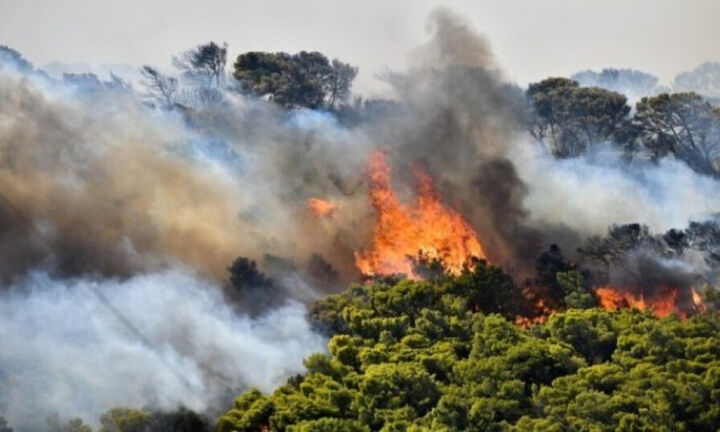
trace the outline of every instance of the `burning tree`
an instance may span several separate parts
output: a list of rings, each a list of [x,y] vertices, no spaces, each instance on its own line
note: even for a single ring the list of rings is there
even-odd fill
[[[371,249],[356,253],[355,260],[356,264],[363,274],[371,276],[376,275],[403,274],[418,278],[413,269],[413,257],[421,256],[428,260],[436,259],[441,261],[446,270],[457,275],[472,258],[485,258],[485,254],[474,230],[460,214],[444,205],[434,190],[432,178],[417,166],[414,171],[417,185],[417,198],[414,208],[401,204],[391,186],[391,171],[383,153],[377,152],[371,156],[367,170],[370,185],[369,192],[372,205],[377,214]]]

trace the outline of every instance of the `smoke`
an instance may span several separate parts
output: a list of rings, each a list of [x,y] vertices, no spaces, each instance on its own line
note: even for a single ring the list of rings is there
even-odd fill
[[[683,300],[690,304],[689,290],[697,282],[699,269],[684,261],[675,259],[664,259],[642,250],[636,250],[624,256],[622,265],[613,268],[608,277],[609,285],[620,287],[630,287],[637,290],[637,294],[641,294],[647,297],[652,297],[658,290],[670,288],[676,289],[681,293],[689,297]]]
[[[240,391],[252,385],[268,392],[288,376],[303,371],[302,358],[325,348],[323,339],[311,331],[302,304],[289,303],[253,320],[234,314],[216,286],[181,269],[134,276],[125,280],[84,278],[56,279],[44,273],[33,272],[0,295],[0,388],[0,410],[14,426],[39,431],[46,416],[56,411],[62,416],[78,416],[93,422],[111,406],[149,406],[171,409],[180,404],[195,410],[222,409]]]
[[[266,252],[306,261],[315,252],[324,252],[322,244],[308,245],[290,240],[299,236],[297,220],[306,212],[305,201],[309,196],[341,194],[358,180],[346,179],[347,167],[362,166],[361,140],[352,137],[353,149],[349,149],[350,132],[342,130],[322,115],[300,111],[287,115],[269,104],[230,95],[225,106],[187,114],[156,112],[142,105],[134,94],[107,89],[73,88],[58,82],[46,83],[4,68],[0,73],[0,179],[3,185],[0,213],[0,250],[4,264],[0,270],[0,280],[7,281],[39,264],[68,275],[91,273],[126,276],[178,262],[196,268],[219,281],[226,277],[225,267],[238,255],[257,257]],[[202,127],[191,127],[193,121]]]
[[[606,149],[574,159],[555,159],[539,147],[527,145],[517,147],[513,158],[520,176],[529,190],[524,202],[534,225],[559,224],[569,227],[585,236],[604,234],[611,224],[638,222],[647,225],[652,231],[663,232],[669,229],[686,226],[690,221],[707,219],[719,210],[720,206],[716,198],[720,193],[720,183],[715,179],[697,174],[684,164],[675,160],[665,159],[656,164],[641,162],[629,163],[616,154]]]
[[[3,75],[0,79],[0,117],[4,118],[0,132],[0,180],[3,185],[2,219],[9,221],[0,228],[3,257],[12,256],[11,265],[4,265],[0,276],[7,279],[42,262],[66,274],[98,273],[110,275],[127,275],[175,260],[200,268],[217,276],[236,253],[244,251],[241,236],[242,222],[237,219],[237,205],[242,202],[240,188],[224,167],[211,161],[186,157],[181,152],[190,137],[176,119],[154,117],[127,94],[105,91],[95,94],[60,94],[68,89],[44,91],[30,81]],[[23,242],[24,237],[35,241]]]

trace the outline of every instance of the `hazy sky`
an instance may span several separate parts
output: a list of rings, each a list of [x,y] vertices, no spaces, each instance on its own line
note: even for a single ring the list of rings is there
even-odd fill
[[[248,50],[290,51],[317,50],[360,66],[359,86],[374,89],[374,74],[388,67],[398,69],[405,65],[409,51],[427,39],[426,16],[435,7],[443,3],[464,16],[489,39],[497,59],[510,78],[522,84],[551,75],[568,75],[581,69],[610,67],[632,67],[652,72],[666,82],[679,72],[693,68],[703,61],[720,59],[720,0],[556,0],[450,1],[404,0],[400,1],[262,0],[167,1],[163,0],[0,0],[0,42],[18,50],[33,63],[41,65],[54,61],[94,64],[115,63],[168,65],[173,54],[208,40],[225,41],[229,44],[231,57]]]

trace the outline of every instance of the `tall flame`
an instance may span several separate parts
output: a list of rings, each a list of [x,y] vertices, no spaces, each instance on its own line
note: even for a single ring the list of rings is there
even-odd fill
[[[383,152],[374,152],[368,162],[367,173],[370,181],[369,192],[371,203],[377,213],[371,249],[355,253],[356,265],[364,275],[371,275],[405,274],[413,278],[418,278],[413,269],[413,256],[440,260],[448,271],[458,274],[471,258],[485,258],[485,254],[475,232],[459,213],[444,206],[434,189],[432,178],[420,168],[415,168],[414,173],[417,184],[417,198],[414,206],[410,207],[401,204],[391,186],[391,171]]]

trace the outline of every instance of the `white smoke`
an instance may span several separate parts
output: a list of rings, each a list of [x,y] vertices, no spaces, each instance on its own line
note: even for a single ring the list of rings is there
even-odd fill
[[[720,184],[717,180],[694,172],[685,164],[674,159],[665,159],[656,164],[639,161],[630,164],[622,159],[620,155],[606,148],[579,158],[557,159],[551,156],[538,145],[526,141],[513,149],[511,157],[528,189],[528,194],[524,202],[534,223],[547,224],[561,224],[585,235],[603,235],[611,224],[636,223],[646,224],[652,232],[663,232],[672,228],[684,228],[690,221],[707,219],[720,210]]]
[[[302,359],[311,353],[324,350],[324,339],[311,331],[303,305],[291,302],[256,319],[240,317],[223,301],[220,291],[210,283],[184,270],[175,269],[162,272],[135,276],[126,280],[54,279],[44,273],[33,273],[0,293],[0,392],[0,410],[13,426],[35,430],[43,424],[46,415],[57,412],[62,416],[79,416],[88,421],[95,421],[102,412],[114,406],[173,408],[181,404],[195,410],[219,409],[241,390],[253,385],[268,392],[289,376],[303,371]]]

